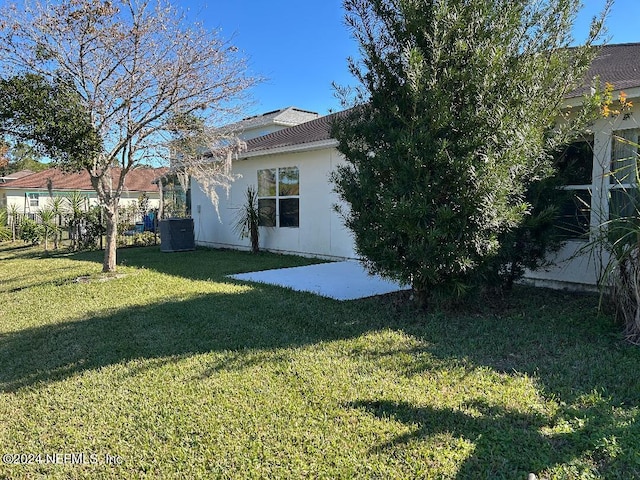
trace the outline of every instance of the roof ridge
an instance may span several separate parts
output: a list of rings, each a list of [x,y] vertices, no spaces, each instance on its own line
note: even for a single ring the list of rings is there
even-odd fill
[[[622,43],[613,43],[609,44],[595,45],[595,47],[602,48],[608,47],[629,46],[640,46],[640,42],[626,42]]]

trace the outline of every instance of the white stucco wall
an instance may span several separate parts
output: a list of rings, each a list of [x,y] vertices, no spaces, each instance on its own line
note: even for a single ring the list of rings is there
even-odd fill
[[[332,258],[355,258],[352,234],[344,227],[341,219],[332,207],[339,201],[329,182],[329,174],[342,159],[336,148],[326,148],[321,150],[262,156],[234,162],[234,172],[243,176],[234,184],[228,197],[220,191],[220,222],[209,200],[196,185],[192,185],[192,205],[195,224],[196,244],[204,246],[249,249],[249,239],[240,240],[233,230],[236,208],[242,205],[247,185],[257,185],[257,171],[261,169],[282,167],[297,166],[300,172],[300,228],[261,228],[260,248],[281,252]],[[609,219],[609,203],[612,133],[619,130],[640,128],[640,89],[628,93],[638,107],[634,106],[630,115],[598,120],[592,127],[594,134],[594,153],[591,183],[588,187],[592,194],[591,202],[591,226],[594,232]],[[553,264],[537,271],[527,273],[527,279],[535,283],[558,287],[581,288],[595,285],[608,259],[606,252],[586,250],[587,241],[571,240],[549,258]]]
[[[234,161],[233,172],[243,176],[234,183],[228,196],[220,191],[219,220],[210,200],[195,183],[192,187],[192,208],[194,220],[196,244],[204,246],[248,249],[250,244],[248,239],[241,240],[233,230],[238,208],[244,203],[246,190],[249,185],[257,186],[257,172],[262,169],[298,166],[300,179],[299,228],[290,228],[260,227],[260,248],[272,251],[330,258],[354,258],[353,238],[332,206],[339,201],[329,181],[330,173],[341,160],[339,153],[333,148],[294,153],[275,154]]]
[[[599,280],[604,269],[609,261],[609,256],[599,248],[593,249],[594,236],[609,219],[609,199],[611,186],[612,137],[614,131],[640,128],[640,107],[635,105],[640,105],[640,89],[635,89],[627,92],[634,102],[634,106],[629,116],[619,115],[613,117],[600,119],[592,127],[594,138],[594,153],[592,174],[591,193],[591,227],[592,231],[590,240],[567,242],[562,249],[549,257],[553,265],[534,272],[528,272],[527,278],[535,283],[542,284],[546,282],[551,286],[560,286],[564,282],[568,288],[580,286],[594,286]],[[618,93],[614,92],[613,97],[617,99]]]
[[[13,206],[17,207],[18,212],[26,214],[35,213],[40,209],[49,205],[51,200],[48,190],[44,189],[12,189],[7,186],[0,189],[0,207],[9,209]],[[120,206],[125,207],[131,204],[137,204],[141,192],[123,192],[120,201]],[[159,196],[158,192],[147,192],[149,199],[149,208],[153,209],[159,207]],[[25,202],[25,193],[39,193],[39,204],[37,207],[29,205],[28,201]],[[88,196],[90,206],[98,205],[97,195],[95,191],[83,191],[82,194]],[[64,192],[54,191],[54,195],[69,195],[73,192]]]

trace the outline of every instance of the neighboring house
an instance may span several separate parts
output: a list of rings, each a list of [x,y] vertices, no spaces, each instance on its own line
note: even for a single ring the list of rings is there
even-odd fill
[[[261,227],[260,247],[272,251],[330,258],[355,258],[353,237],[333,207],[339,200],[329,179],[331,173],[344,159],[336,148],[338,142],[329,135],[333,114],[248,140],[247,149],[234,163],[234,173],[242,175],[233,185],[228,196],[220,194],[219,219],[207,197],[196,187],[192,188],[192,201],[197,245],[249,249],[249,239],[240,240],[233,230],[237,209],[244,203],[245,193],[249,184],[257,187],[261,208],[274,212],[268,226]],[[601,83],[609,82],[614,85],[614,99],[622,89],[635,104],[630,114],[597,120],[593,127],[593,135],[587,138],[588,148],[575,148],[574,162],[583,162],[579,172],[565,188],[575,192],[575,202],[564,207],[563,216],[573,229],[565,246],[554,258],[553,267],[528,274],[533,281],[558,282],[580,284],[595,284],[599,270],[594,256],[580,251],[586,244],[590,229],[595,229],[613,215],[625,212],[629,207],[623,200],[622,189],[629,181],[612,174],[625,160],[637,154],[637,149],[613,140],[615,135],[638,143],[640,131],[640,43],[603,46],[587,77],[600,77]],[[575,92],[567,98],[567,105],[579,106],[585,90]],[[635,160],[631,166],[628,161],[626,166],[634,169],[624,178],[635,178]]]
[[[0,198],[4,199],[7,208],[13,205],[23,214],[36,214],[40,208],[48,206],[52,197],[69,194],[75,191],[81,192],[87,199],[87,206],[98,204],[97,195],[91,184],[88,172],[68,173],[56,168],[52,168],[41,172],[31,174],[0,184]],[[136,203],[142,194],[146,193],[150,200],[149,204],[150,208],[157,208],[159,204],[158,184],[153,182],[166,172],[166,169],[138,168],[129,172],[126,177],[124,190],[121,199],[120,206],[126,206],[132,203]],[[118,176],[117,168],[113,175]]]
[[[4,176],[0,176],[0,187],[10,182],[29,175],[33,174],[34,172],[30,170],[20,170],[22,171],[15,172]],[[0,193],[0,209],[3,209],[7,207],[7,197],[6,192],[2,191]]]
[[[34,172],[30,170],[20,170],[20,171],[8,174],[4,176],[0,176],[0,183],[5,183],[33,174]]]

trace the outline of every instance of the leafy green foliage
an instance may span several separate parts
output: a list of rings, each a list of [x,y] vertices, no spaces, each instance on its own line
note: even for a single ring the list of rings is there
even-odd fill
[[[602,19],[596,22],[585,47],[568,50],[572,21],[579,7],[578,1],[521,2],[485,0],[430,2],[391,0],[346,0],[347,20],[364,56],[360,64],[351,60],[350,69],[360,84],[356,90],[355,107],[336,119],[333,132],[347,161],[333,176],[338,195],[349,205],[343,212],[347,226],[354,232],[357,250],[372,271],[412,284],[419,302],[426,303],[433,296],[462,297],[478,279],[487,278],[482,271],[490,258],[496,258],[505,235],[520,225],[532,210],[526,194],[531,183],[549,176],[553,171],[549,153],[554,146],[566,140],[549,133],[561,112],[562,98],[580,84],[595,52],[589,46],[599,35]]]
[[[133,238],[133,245],[138,247],[155,245],[159,242],[154,232],[148,232],[137,233]]]
[[[40,154],[53,158],[63,168],[77,171],[91,165],[92,160],[101,150],[102,141],[91,123],[88,112],[80,96],[72,83],[60,78],[50,80],[40,75],[29,73],[7,79],[0,79],[0,132],[14,137],[21,141],[33,142],[34,147]]]
[[[34,220],[27,217],[25,217],[21,220],[19,229],[20,233],[20,239],[27,243],[34,245],[36,245],[40,243],[43,237],[44,232],[44,228],[39,223]]]
[[[12,236],[12,230],[8,222],[9,215],[6,209],[0,209],[0,242],[4,241],[11,240]]]
[[[582,139],[556,149],[552,156],[553,174],[545,178],[533,181],[528,187],[524,197],[530,208],[517,226],[501,233],[498,238],[499,244],[498,252],[487,259],[479,273],[483,277],[475,280],[479,283],[504,290],[510,290],[515,282],[524,276],[526,270],[535,270],[549,264],[548,254],[557,251],[568,238],[584,238],[583,226],[588,231],[589,225],[579,225],[578,220],[587,221],[576,217],[576,207],[591,209],[589,205],[581,205],[575,196],[575,191],[562,189],[565,185],[590,184],[593,155],[593,144],[591,139]],[[572,216],[568,219],[562,218],[563,209],[568,207]]]
[[[29,170],[35,172],[43,171],[51,166],[47,163],[43,162],[38,154],[33,147],[24,142],[19,141],[10,143],[7,140],[4,144],[0,138],[0,158],[5,151],[5,157],[0,159],[0,175],[6,175],[23,170]]]
[[[75,225],[78,235],[75,241],[76,248],[79,250],[92,250],[97,248],[101,237],[105,234],[105,228],[102,221],[101,208],[98,206],[93,206],[86,211],[81,212],[70,224]]]

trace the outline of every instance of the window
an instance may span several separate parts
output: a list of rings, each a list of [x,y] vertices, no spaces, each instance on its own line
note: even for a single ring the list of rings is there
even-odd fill
[[[612,140],[611,151],[610,193],[609,214],[610,219],[634,215],[640,210],[639,193],[637,187],[638,170],[637,166],[638,160],[638,154],[639,128],[626,130],[614,131]]]
[[[162,194],[162,209],[164,218],[187,218],[191,216],[191,191],[189,187],[190,181],[188,176],[180,178],[177,173],[173,175],[168,175],[163,177],[161,182]]]
[[[258,172],[258,204],[260,215],[259,225],[270,227],[299,227],[299,167],[285,167],[260,170]]]
[[[591,220],[591,200],[593,157],[593,137],[584,140],[570,143],[554,155],[554,164],[558,170],[560,179],[563,184],[562,188],[567,194],[559,209],[559,214],[556,223],[560,236],[566,239],[584,238],[589,233]]]
[[[28,194],[29,207],[38,207],[39,205],[39,193],[28,193],[27,196]]]

